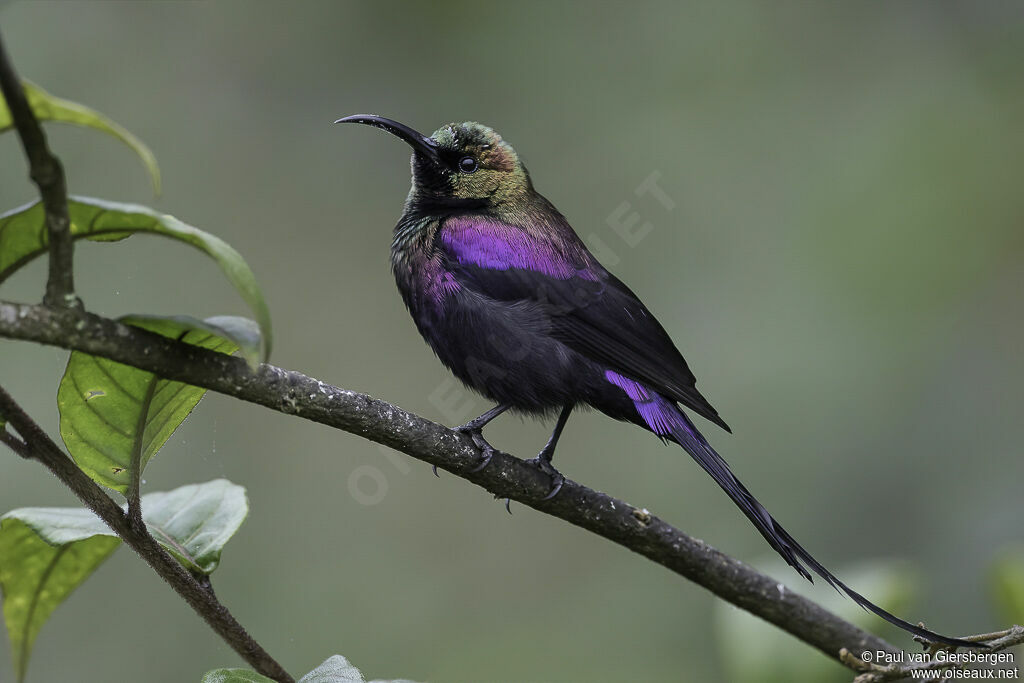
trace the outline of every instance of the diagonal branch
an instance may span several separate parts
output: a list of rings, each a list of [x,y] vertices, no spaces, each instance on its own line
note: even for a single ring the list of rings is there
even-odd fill
[[[73,243],[70,233],[70,223],[65,176],[62,164],[49,149],[44,131],[33,113],[12,63],[7,55],[0,35],[0,92],[6,102],[29,163],[31,180],[38,186],[45,210],[49,244],[49,272],[44,301],[51,306],[81,308],[81,301],[75,296],[72,265],[73,259]]]
[[[21,339],[89,353],[153,372],[163,377],[191,384],[356,434],[442,468],[501,497],[506,497],[595,533],[637,553],[702,586],[722,598],[762,618],[844,664],[840,657],[840,650],[900,652],[893,645],[849,623],[744,564],[687,535],[644,510],[567,479],[558,497],[544,501],[550,485],[548,477],[518,458],[497,451],[486,469],[474,471],[481,455],[469,438],[384,401],[330,385],[307,375],[265,364],[253,372],[242,359],[188,345],[88,313],[0,301],[0,338]]]
[[[261,673],[281,683],[293,683],[293,679],[245,630],[216,598],[207,584],[201,583],[156,542],[143,523],[137,523],[74,463],[37,423],[33,421],[4,389],[0,386],[0,416],[19,433],[21,440],[0,426],[0,441],[25,458],[40,461],[88,507],[94,512],[162,578],[248,663]]]
[[[1024,627],[1017,625],[1003,631],[969,636],[965,640],[986,644],[985,652],[968,652],[961,656],[956,653],[940,653],[939,648],[933,647],[920,654],[921,661],[908,661],[898,660],[887,664],[882,654],[869,652],[854,654],[845,649],[840,652],[840,661],[853,670],[861,672],[852,683],[887,683],[893,681],[912,679],[940,683],[958,678],[970,678],[970,674],[956,675],[965,670],[966,665],[985,666],[990,668],[977,670],[998,672],[997,665],[1004,665],[1003,671],[1017,673],[1012,654],[1004,653],[1002,651],[1024,643]],[[995,674],[1000,677],[1007,678],[1001,674]]]

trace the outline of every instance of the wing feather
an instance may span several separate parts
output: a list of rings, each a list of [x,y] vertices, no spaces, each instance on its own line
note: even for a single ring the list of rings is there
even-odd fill
[[[552,335],[574,351],[622,375],[644,383],[729,431],[729,427],[696,388],[696,379],[664,328],[630,289],[601,266],[564,220],[558,226],[547,225],[540,229],[475,216],[446,219],[434,242],[446,261],[445,266],[460,285],[500,302],[528,301],[542,307],[550,319]]]

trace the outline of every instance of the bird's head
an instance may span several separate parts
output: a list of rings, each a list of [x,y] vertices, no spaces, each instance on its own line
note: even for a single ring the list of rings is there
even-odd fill
[[[409,127],[392,120],[374,115],[352,115],[340,119],[335,123],[359,123],[380,128],[402,139],[412,147],[413,153],[411,162],[414,194],[425,200],[439,203],[488,205],[522,198],[532,190],[529,176],[512,147],[490,128],[475,122],[454,123],[443,126],[428,137]]]

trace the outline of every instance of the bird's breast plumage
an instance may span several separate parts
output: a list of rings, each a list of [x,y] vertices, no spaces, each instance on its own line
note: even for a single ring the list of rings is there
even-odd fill
[[[519,270],[536,273],[559,280],[565,280],[575,277],[596,281],[597,275],[586,257],[586,252],[575,243],[562,244],[552,239],[545,239],[526,228],[485,217],[456,217],[448,220],[437,235],[450,259],[461,265],[470,265],[502,271]]]
[[[457,216],[437,220],[435,224],[420,223],[415,235],[400,222],[392,252],[396,283],[421,335],[439,358],[461,381],[492,398],[528,412],[544,412],[559,408],[577,387],[581,358],[552,336],[547,304],[529,299],[500,300],[478,290],[466,266],[495,270],[517,281],[537,271],[548,277],[565,279],[579,276],[580,267],[556,248],[530,241],[526,235],[517,235],[513,227],[486,217]]]
[[[426,223],[402,222],[396,232],[395,270],[400,290],[422,335],[445,365],[469,385],[495,400],[535,412],[554,409],[568,402],[586,402],[613,415],[629,396],[622,387],[609,379],[607,373],[643,384],[725,426],[715,411],[695,388],[692,373],[660,324],[634,294],[597,262],[561,215],[544,200],[504,214],[450,215]],[[628,414],[637,414],[630,402]]]

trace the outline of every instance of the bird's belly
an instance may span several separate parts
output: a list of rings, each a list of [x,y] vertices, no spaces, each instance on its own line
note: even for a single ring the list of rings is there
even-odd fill
[[[461,293],[446,300],[444,306],[413,315],[421,333],[443,363],[465,384],[497,402],[506,403],[522,411],[540,413],[551,411],[571,402],[578,393],[576,385],[588,362],[550,335],[550,324],[534,304],[498,302]]]

